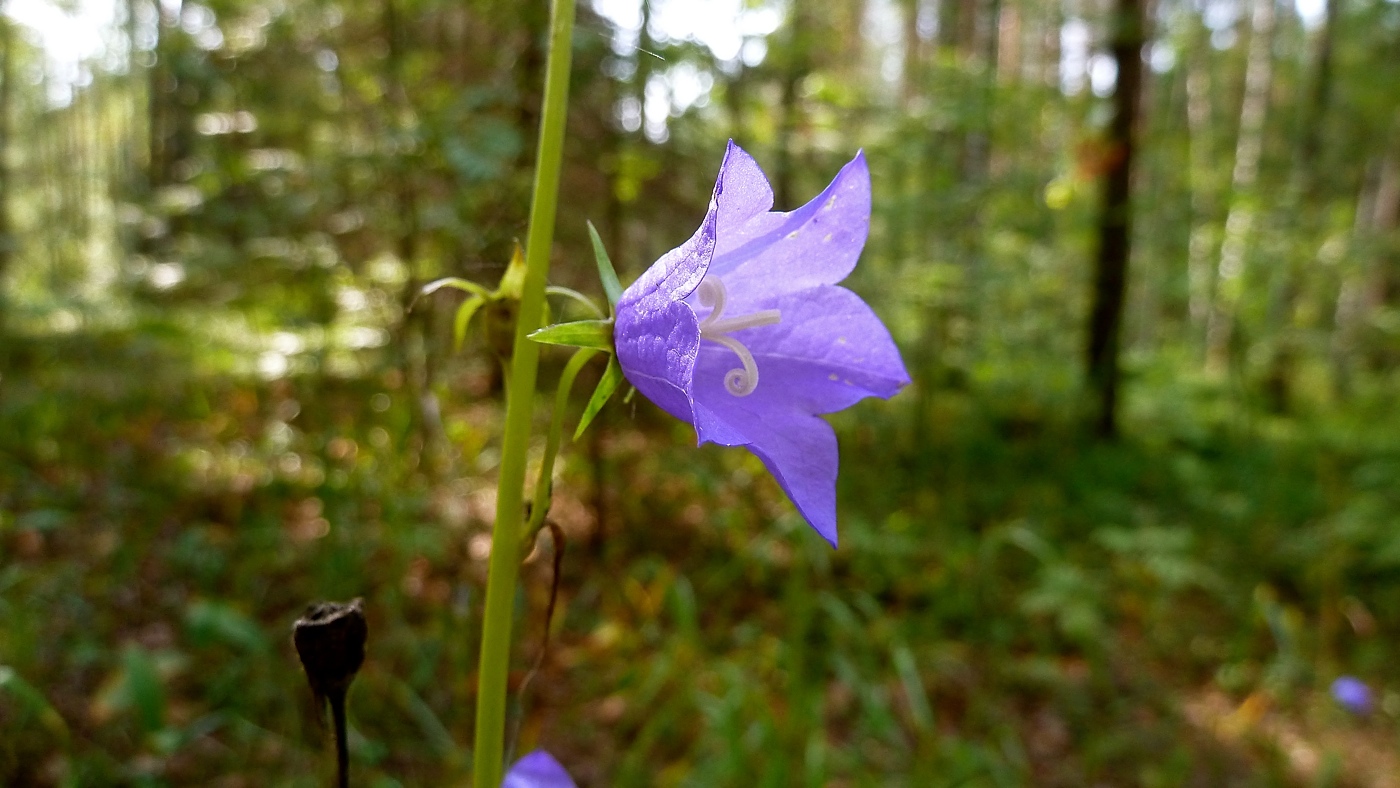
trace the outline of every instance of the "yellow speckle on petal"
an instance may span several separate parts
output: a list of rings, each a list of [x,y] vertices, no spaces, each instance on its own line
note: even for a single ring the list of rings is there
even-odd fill
[[[788,239],[792,239],[797,237],[799,231],[794,230],[785,237]]]
[[[834,381],[835,381],[839,380],[839,376],[835,373],[831,373],[830,375],[829,373],[829,380]]]
[[[835,205],[837,199],[837,195],[833,194],[829,199],[825,207],[829,209]]]
[[[833,238],[833,234],[828,232],[823,239],[823,243],[829,243]]]
[[[838,337],[835,344],[843,345],[847,343],[847,339],[844,337]]]

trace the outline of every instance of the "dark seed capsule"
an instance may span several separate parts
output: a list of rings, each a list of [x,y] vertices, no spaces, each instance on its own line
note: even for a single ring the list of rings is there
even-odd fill
[[[306,613],[294,623],[294,643],[311,687],[319,699],[343,697],[355,675],[364,662],[367,627],[361,598],[347,603],[322,602],[309,606]]]

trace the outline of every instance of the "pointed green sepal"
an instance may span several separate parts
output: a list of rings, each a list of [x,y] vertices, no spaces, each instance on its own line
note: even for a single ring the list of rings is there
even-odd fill
[[[613,320],[588,320],[554,324],[538,330],[529,335],[530,339],[539,343],[602,350],[613,353]]]
[[[621,368],[616,356],[612,355],[581,417],[573,436],[574,441],[578,439],[584,432],[611,397],[624,379]]]
[[[445,277],[426,284],[420,290],[418,296],[420,297],[429,295],[445,287],[457,289],[482,298],[489,298],[492,294],[485,287],[460,277]]]
[[[494,294],[498,297],[506,297],[518,300],[522,297],[526,267],[524,251],[518,241],[516,241],[511,258]]]
[[[608,316],[592,299],[577,291],[567,287],[550,285],[546,289],[547,294],[571,299],[585,307],[589,312],[600,319],[604,319]]]
[[[590,234],[600,279],[610,306],[615,307],[623,291],[614,268],[601,239],[591,220],[587,225]]]
[[[470,322],[478,310],[486,303],[486,299],[480,296],[472,296],[462,303],[458,308],[454,321],[454,351],[460,351],[465,342]]]

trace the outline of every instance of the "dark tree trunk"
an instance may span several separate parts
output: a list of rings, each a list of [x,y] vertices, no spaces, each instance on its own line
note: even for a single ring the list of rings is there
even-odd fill
[[[1318,184],[1318,155],[1321,149],[1322,134],[1333,88],[1333,65],[1334,35],[1341,9],[1341,0],[1327,0],[1322,28],[1319,33],[1312,90],[1299,148],[1298,169],[1303,182],[1303,194],[1313,196]]]
[[[1245,272],[1248,248],[1258,210],[1253,200],[1264,143],[1264,126],[1273,79],[1272,60],[1276,5],[1274,0],[1255,0],[1251,18],[1251,36],[1246,57],[1244,93],[1242,97],[1230,191],[1230,202],[1220,248],[1213,305],[1207,321],[1206,342],[1206,370],[1222,375],[1230,366],[1235,325],[1246,282]]]
[[[523,144],[521,150],[534,151],[537,145],[544,80],[546,56],[545,50],[549,24],[548,3],[538,2],[526,2],[518,5],[519,22],[525,37],[524,47],[518,61],[519,65],[515,70],[517,78],[519,125]],[[527,156],[523,160],[524,167],[533,173],[534,161]]]
[[[919,0],[904,0],[901,4],[904,50],[903,71],[901,85],[901,101],[906,112],[919,93],[922,86],[923,45],[918,30]]]
[[[962,155],[963,179],[975,187],[985,187],[991,156],[991,137],[998,70],[1000,36],[1001,0],[983,0],[983,2],[969,4],[969,10],[974,19],[971,27],[973,39],[971,45],[975,58],[981,61],[981,80],[976,117],[964,140]]]
[[[413,306],[423,279],[420,267],[419,217],[417,208],[416,153],[395,153],[388,164],[392,169],[391,183],[395,201],[394,251],[408,273],[400,295],[401,319],[393,334],[407,393],[413,403],[409,462],[413,465],[424,464],[430,476],[442,471],[440,409],[431,391],[432,371],[427,344],[427,327],[432,324],[433,302],[425,300]],[[393,116],[389,125],[389,133],[402,139],[412,130],[404,124],[416,122],[408,119],[416,116],[404,82],[403,65],[409,35],[396,0],[384,0],[382,11],[382,33],[387,43],[385,91]]]
[[[1378,185],[1372,209],[1371,232],[1379,242],[1379,254],[1372,266],[1365,307],[1368,313],[1383,307],[1400,305],[1400,202],[1400,111],[1397,111],[1390,135],[1388,150],[1381,163]]]
[[[0,0],[0,288],[11,265],[16,245],[12,232],[9,210],[9,190],[11,179],[8,165],[10,118],[13,99],[12,53],[13,49],[13,37],[10,23],[5,15],[5,1]],[[5,313],[4,308],[5,293],[0,289],[0,333],[3,333]]]
[[[789,40],[786,54],[788,59],[781,80],[781,117],[778,130],[774,187],[776,203],[779,210],[790,210],[794,208],[793,199],[794,148],[801,112],[799,90],[808,70],[806,17],[801,4],[794,4],[789,22]]]
[[[1287,197],[1290,208],[1287,212],[1311,231],[1317,232],[1318,216],[1304,208],[1304,200],[1317,199],[1323,179],[1318,159],[1332,91],[1333,36],[1340,8],[1340,0],[1328,0],[1325,6],[1325,15],[1318,39],[1309,101],[1304,108],[1290,188]],[[1269,312],[1270,333],[1274,338],[1269,367],[1264,382],[1264,394],[1269,407],[1274,413],[1284,413],[1291,409],[1293,375],[1301,349],[1295,331],[1293,316],[1305,285],[1306,261],[1295,255],[1289,257],[1278,273],[1280,280],[1274,290]]]
[[[1114,11],[1112,49],[1118,65],[1118,74],[1114,100],[1114,115],[1107,142],[1109,153],[1103,187],[1104,191],[1087,347],[1087,370],[1088,384],[1095,403],[1093,426],[1099,437],[1110,438],[1116,434],[1116,417],[1119,381],[1119,352],[1131,241],[1132,213],[1130,194],[1136,120],[1142,76],[1141,51],[1144,41],[1142,0],[1118,0]]]

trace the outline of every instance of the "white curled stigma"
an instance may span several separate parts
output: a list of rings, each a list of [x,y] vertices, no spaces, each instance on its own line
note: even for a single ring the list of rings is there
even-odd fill
[[[698,286],[698,297],[702,306],[712,307],[712,311],[699,324],[701,338],[710,340],[731,350],[740,360],[742,367],[730,370],[725,376],[724,383],[726,389],[732,396],[741,397],[749,395],[756,389],[759,379],[759,372],[752,354],[742,343],[728,334],[744,329],[780,323],[780,310],[772,309],[759,311],[743,316],[723,318],[726,295],[725,287],[717,277],[706,276]]]

